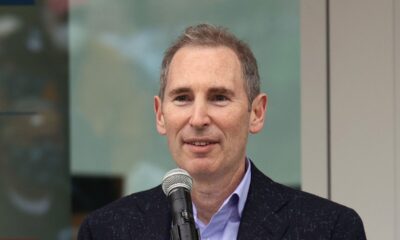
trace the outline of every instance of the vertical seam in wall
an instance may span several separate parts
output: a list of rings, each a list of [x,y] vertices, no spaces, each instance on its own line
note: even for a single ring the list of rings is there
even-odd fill
[[[328,199],[332,199],[331,190],[331,117],[331,111],[330,104],[331,106],[330,95],[330,41],[330,0],[326,0],[326,55],[326,61],[327,77],[326,75],[327,83],[327,90],[326,88],[327,102],[327,195]]]
[[[397,112],[398,106],[397,100],[398,88],[399,88],[398,83],[398,70],[396,70],[397,63],[398,59],[399,49],[400,45],[396,44],[398,39],[399,33],[397,29],[397,21],[400,21],[400,17],[397,16],[400,12],[398,12],[399,6],[398,7],[399,0],[392,0],[393,18],[393,57],[392,55],[393,61],[393,111],[394,135],[393,133],[394,153],[394,169],[393,167],[394,173],[394,207],[395,211],[394,216],[394,226],[398,226],[399,224],[399,218],[398,214],[400,213],[398,201],[399,201],[398,196],[398,191],[399,176],[396,176],[400,173],[396,171],[399,169],[398,154],[398,146],[399,128],[398,130],[399,125],[397,121],[399,121],[398,116],[399,113]],[[394,231],[395,240],[400,238],[399,230],[394,227]]]

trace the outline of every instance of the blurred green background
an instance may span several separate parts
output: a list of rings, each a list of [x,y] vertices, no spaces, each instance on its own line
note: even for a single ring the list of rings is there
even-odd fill
[[[176,37],[189,25],[204,22],[227,27],[240,38],[248,42],[257,57],[262,81],[262,90],[268,93],[269,101],[266,126],[262,133],[251,137],[248,150],[248,154],[258,167],[275,180],[296,187],[300,187],[300,115],[299,62],[299,4],[297,0],[221,1],[184,1],[180,0],[166,1],[144,1],[120,0],[116,1],[96,0],[70,10],[70,47],[71,151],[71,170],[73,174],[93,174],[116,175],[124,177],[124,194],[145,189],[159,184],[165,172],[174,167],[164,138],[156,133],[153,109],[153,96],[157,94],[160,68],[163,52]]]
[[[164,50],[188,25],[205,22],[226,27],[250,45],[258,60],[263,89],[269,96],[269,101],[266,125],[262,133],[250,137],[248,155],[262,171],[277,181],[295,187],[300,187],[300,159],[299,0],[266,0],[262,1],[214,0],[197,1],[191,0],[149,1],[117,0],[36,0],[30,5],[0,5],[0,239],[29,238],[45,240],[61,240],[75,238],[80,223],[87,213],[119,197],[160,184],[162,176],[174,166],[166,145],[166,140],[156,133],[153,109],[153,96],[157,94],[161,60]]]

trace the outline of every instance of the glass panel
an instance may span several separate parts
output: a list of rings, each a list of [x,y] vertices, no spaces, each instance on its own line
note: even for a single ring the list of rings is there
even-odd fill
[[[68,64],[66,38],[66,21],[67,7],[58,9],[48,1],[44,2],[36,1],[34,5],[22,5],[33,1],[21,1],[19,6],[1,6],[0,11],[0,239],[39,239],[43,240],[66,239],[71,239],[70,224],[70,196],[69,189],[70,183],[69,176],[67,126],[67,96]]]
[[[248,152],[256,165],[275,180],[296,187],[300,187],[300,108],[299,69],[299,4],[297,0],[221,1],[158,1],[154,0],[144,1],[120,0],[122,1],[79,1],[72,5],[70,18],[71,48],[71,144],[72,156],[71,169],[73,174],[102,178],[106,176],[117,179],[122,179],[123,189],[122,195],[148,188],[159,184],[165,172],[175,166],[167,149],[166,140],[156,133],[153,109],[153,96],[158,93],[159,68],[164,50],[182,31],[188,25],[203,22],[226,26],[239,37],[250,44],[258,60],[262,82],[262,87],[269,95],[269,103],[266,126],[262,133],[251,137]]]

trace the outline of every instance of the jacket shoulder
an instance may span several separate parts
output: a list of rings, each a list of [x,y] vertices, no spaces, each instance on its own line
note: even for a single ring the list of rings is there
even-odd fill
[[[156,212],[159,207],[166,208],[163,206],[165,197],[163,194],[160,186],[151,189],[133,194],[121,198],[101,208],[94,211],[87,216],[80,227],[78,237],[79,240],[100,239],[129,239],[130,231],[143,228],[147,217],[146,213],[153,208]]]
[[[363,224],[361,219],[357,212],[350,208],[343,205],[310,193],[288,187],[273,181],[255,168],[252,180],[254,184],[252,192],[253,193],[252,202],[260,204],[271,210],[276,217],[289,224],[291,230],[290,232],[298,234],[306,239],[317,236],[323,236],[329,239],[365,239],[365,234]],[[265,199],[265,204],[261,203],[257,199]]]
[[[288,207],[292,213],[292,219],[300,226],[305,226],[299,230],[306,232],[309,231],[311,227],[319,226],[326,229],[330,234],[332,239],[366,239],[363,223],[357,212],[353,209],[343,205],[307,192],[291,189],[289,188],[285,190],[292,196],[292,200]]]
[[[265,195],[274,205],[288,208],[292,210],[294,216],[307,216],[317,218],[321,216],[327,217],[325,215],[335,216],[342,213],[352,213],[356,214],[354,210],[343,205],[307,192],[299,190],[283,185],[272,180],[257,169],[256,167],[253,171],[254,175],[251,180],[254,181],[254,191],[259,196]],[[279,202],[277,204],[272,201],[279,198]]]
[[[143,214],[146,209],[150,207],[150,204],[155,202],[154,199],[159,202],[159,190],[160,192],[159,186],[151,189],[144,191],[139,192],[128,195],[108,204],[101,208],[94,211],[88,215],[87,219],[93,222],[101,223],[103,222],[108,223],[112,220],[115,221],[119,218],[134,218],[135,216]]]
[[[314,194],[299,190],[295,189],[276,183],[287,195],[289,200],[288,206],[295,212],[298,212],[302,216],[308,216],[312,218],[321,220],[329,218],[336,219],[341,216],[346,216],[354,218],[360,218],[356,212],[352,209],[348,207],[338,203],[321,197]]]

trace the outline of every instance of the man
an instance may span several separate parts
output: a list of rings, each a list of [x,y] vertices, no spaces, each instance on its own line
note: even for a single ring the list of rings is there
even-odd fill
[[[192,195],[195,221],[203,239],[366,239],[361,219],[353,210],[313,195],[291,189],[274,182],[260,172],[246,156],[246,146],[249,133],[258,133],[263,127],[267,102],[267,94],[261,93],[256,60],[248,46],[239,40],[225,29],[204,24],[187,28],[182,36],[166,51],[162,64],[161,83],[159,95],[154,98],[157,131],[167,137],[169,149],[177,165],[189,172],[193,179]],[[81,226],[79,239],[169,239],[169,232],[171,225],[171,216],[166,198],[159,187],[125,197],[91,214]]]

